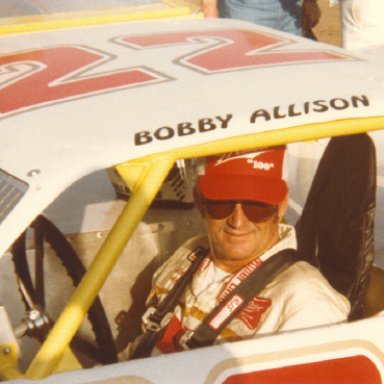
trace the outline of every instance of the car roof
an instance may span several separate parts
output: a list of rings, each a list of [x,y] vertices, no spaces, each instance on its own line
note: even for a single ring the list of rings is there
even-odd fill
[[[18,191],[20,197],[11,214],[7,212],[1,217],[0,240],[2,253],[28,223],[73,182],[94,171],[136,158],[163,152],[191,148],[185,155],[190,156],[204,154],[198,149],[216,142],[230,139],[231,145],[223,148],[237,147],[234,138],[252,138],[252,145],[259,146],[264,142],[251,135],[268,135],[270,144],[364,131],[383,127],[383,53],[360,55],[327,45],[239,21],[218,19],[217,20],[173,20],[121,23],[1,36],[2,53],[0,60],[0,111],[2,150],[0,154],[1,181]]]

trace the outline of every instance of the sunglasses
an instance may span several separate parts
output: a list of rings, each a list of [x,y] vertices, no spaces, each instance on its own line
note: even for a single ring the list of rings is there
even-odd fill
[[[222,219],[226,218],[232,214],[234,210],[236,204],[241,204],[243,212],[248,219],[253,222],[257,222],[266,221],[273,216],[277,209],[278,206],[259,202],[249,201],[224,201],[203,199],[203,203],[205,206],[206,211],[209,216],[214,219]]]

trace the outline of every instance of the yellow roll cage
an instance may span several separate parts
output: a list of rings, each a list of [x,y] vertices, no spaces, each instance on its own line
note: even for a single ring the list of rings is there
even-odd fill
[[[58,371],[69,368],[60,364],[71,340],[81,323],[132,234],[151,204],[171,168],[177,159],[194,158],[219,153],[286,144],[293,142],[313,140],[326,137],[360,133],[384,128],[384,115],[383,117],[341,120],[325,123],[298,126],[293,128],[241,136],[215,141],[201,145],[182,148],[166,152],[162,152],[117,165],[116,168],[132,192],[131,196],[80,284],[76,289],[24,376],[29,379],[39,379]]]
[[[131,196],[94,259],[83,279],[76,289],[24,375],[18,369],[17,357],[14,345],[1,345],[0,362],[0,380],[11,380],[23,377],[29,379],[41,379],[53,373],[81,368],[68,346],[135,229],[151,204],[171,168],[177,159],[185,159],[206,156],[213,154],[286,144],[299,141],[308,141],[326,137],[360,133],[384,128],[384,116],[341,120],[300,126],[279,130],[244,135],[158,153],[116,165],[116,169],[132,192]],[[0,21],[0,35],[19,33],[50,29],[69,28],[81,25],[92,25],[126,21],[160,18],[188,17],[197,10],[184,0],[162,0],[171,7],[167,10],[140,11],[135,13],[121,11],[108,14],[84,13],[66,17],[56,15],[50,16],[36,16],[5,22]],[[193,17],[202,17],[197,12]]]

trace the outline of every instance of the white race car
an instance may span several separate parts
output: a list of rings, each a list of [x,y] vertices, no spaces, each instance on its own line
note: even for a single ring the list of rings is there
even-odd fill
[[[384,382],[384,299],[384,243],[383,239],[384,133],[384,46],[357,53],[238,21],[218,19],[176,19],[136,22],[119,20],[110,24],[104,19],[90,25],[60,25],[57,29],[36,27],[32,32],[6,30],[0,37],[0,255],[0,378],[22,384],[37,379],[42,383],[242,383],[246,382],[377,383]],[[286,144],[289,155],[290,208],[286,220],[297,226],[300,246],[337,289],[349,297],[353,308],[350,322],[294,331],[151,358],[127,361],[126,349],[140,331],[140,322],[154,270],[186,239],[203,231],[202,222],[193,208],[192,192],[195,160],[206,155]]]

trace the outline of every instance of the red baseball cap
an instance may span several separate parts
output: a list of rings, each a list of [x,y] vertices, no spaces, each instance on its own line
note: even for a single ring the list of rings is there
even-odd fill
[[[212,200],[241,200],[256,201],[271,204],[277,204],[282,202],[286,196],[288,191],[287,185],[283,178],[285,151],[285,147],[281,146],[257,151],[225,154],[218,156],[213,156],[206,158],[205,163],[198,171],[198,185],[201,192],[205,198]]]

